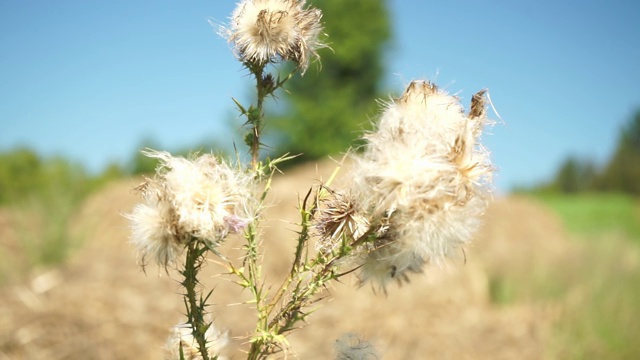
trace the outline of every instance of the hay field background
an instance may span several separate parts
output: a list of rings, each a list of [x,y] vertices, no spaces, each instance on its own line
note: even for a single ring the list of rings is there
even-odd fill
[[[466,264],[462,257],[441,268],[431,266],[424,274],[413,277],[411,284],[401,287],[391,286],[387,296],[375,293],[367,286],[357,289],[354,277],[329,288],[330,296],[310,318],[310,324],[290,337],[292,352],[286,355],[291,359],[332,359],[334,340],[346,333],[355,333],[374,344],[385,359],[538,359],[574,356],[572,340],[558,335],[558,323],[589,296],[589,289],[582,285],[580,275],[593,253],[566,232],[559,218],[541,203],[525,197],[496,198],[485,216],[483,229],[466,252]],[[170,327],[180,322],[183,306],[176,281],[151,265],[144,274],[137,265],[133,248],[127,244],[128,224],[121,214],[129,211],[138,200],[131,190],[140,180],[132,179],[112,183],[88,199],[74,217],[71,232],[85,241],[63,266],[39,270],[20,280],[10,281],[0,288],[0,359],[161,359],[163,346]],[[292,259],[298,194],[305,194],[310,185],[328,177],[336,165],[328,161],[317,165],[305,165],[276,176],[265,226],[265,275],[269,283],[279,284]],[[222,270],[216,263],[207,266],[203,284],[216,287],[212,299],[216,327],[229,331],[233,341],[227,353],[232,359],[243,359],[242,352],[256,314],[246,305],[234,305],[249,297],[217,275]],[[0,238],[5,266],[18,266],[21,258],[15,221],[11,213],[0,212]],[[636,274],[640,263],[637,249],[625,248],[623,256],[616,249],[615,264]],[[236,238],[226,245],[228,256],[238,256],[232,248],[241,244]]]

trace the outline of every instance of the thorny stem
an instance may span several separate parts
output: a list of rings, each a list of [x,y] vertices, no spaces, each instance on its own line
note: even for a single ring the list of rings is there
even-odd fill
[[[307,314],[303,310],[323,298],[313,299],[316,295],[324,289],[329,281],[338,279],[354,271],[354,269],[341,273],[336,273],[337,267],[337,262],[350,254],[350,249],[371,240],[371,236],[375,233],[374,226],[358,238],[344,244],[344,248],[337,252],[329,254],[318,253],[316,257],[310,261],[303,260],[303,251],[308,248],[310,222],[317,207],[317,197],[310,205],[308,202],[312,191],[309,191],[302,202],[300,211],[302,217],[301,228],[296,249],[295,258],[288,276],[266,308],[268,317],[275,307],[282,299],[289,289],[293,280],[297,279],[295,287],[291,291],[289,298],[263,329],[263,334],[270,334],[270,339],[261,338],[252,344],[249,359],[255,360],[264,358],[265,355],[276,350],[279,345],[276,339],[293,330],[296,323],[304,320]],[[301,273],[310,273],[311,280],[305,281],[308,276],[300,276]]]
[[[342,251],[333,255],[329,258],[325,258],[320,252],[317,256],[311,263],[324,265],[317,271],[311,280],[301,287],[301,282],[298,283],[289,301],[274,317],[269,324],[269,328],[274,330],[279,335],[291,330],[296,322],[303,319],[299,315],[304,307],[316,301],[311,301],[312,297],[325,288],[325,284],[331,280],[336,280],[343,276],[352,272],[352,271],[336,274],[336,262],[350,254]],[[353,244],[365,241],[371,233],[367,233],[355,241]],[[284,320],[283,324],[279,326],[279,323]]]
[[[309,222],[311,212],[306,210],[306,206],[311,190],[307,194],[302,204],[301,210],[302,218],[302,228],[300,232],[296,249],[295,257],[290,273],[278,290],[275,296],[266,307],[264,313],[260,311],[260,323],[257,330],[264,334],[269,333],[273,334],[272,330],[275,324],[273,320],[267,324],[268,318],[271,312],[285,294],[293,280],[300,271],[302,259],[302,254],[306,246],[305,245],[309,237]],[[257,360],[263,358],[265,354],[269,352],[274,343],[261,337],[252,342],[248,358],[250,360]],[[275,335],[281,335],[284,331],[277,331]],[[261,309],[259,305],[257,309]],[[278,315],[283,311],[281,310]]]
[[[264,124],[264,102],[267,96],[271,95],[295,74],[295,70],[283,79],[274,79],[271,74],[264,74],[266,64],[256,64],[246,63],[247,67],[256,78],[256,93],[257,97],[255,108],[253,105],[247,110],[236,101],[241,112],[247,119],[247,124],[250,128],[246,138],[246,142],[250,149],[252,170],[259,179],[263,172],[260,162],[261,135]],[[259,247],[258,232],[259,220],[257,217],[248,227],[245,236],[247,242],[244,263],[248,270],[249,288],[252,293],[258,314],[258,322],[255,329],[260,334],[268,334],[268,315],[272,306],[263,307],[264,300],[260,280],[260,269],[258,262],[260,252]],[[259,359],[263,357],[271,342],[263,337],[253,339],[247,359]],[[268,189],[268,185],[263,196],[263,201]]]
[[[245,113],[251,126],[250,132],[247,136],[247,144],[250,148],[252,169],[257,176],[259,176],[259,166],[260,138],[263,125],[264,112],[263,110],[264,98],[274,91],[272,84],[268,84],[263,75],[265,64],[247,66],[254,75],[256,79],[256,84],[257,98],[256,107],[251,106],[249,112]],[[259,252],[259,246],[257,236],[257,230],[260,220],[256,218],[248,227],[245,236],[247,242],[246,249],[246,255],[244,261],[249,273],[249,284],[250,290],[253,296],[258,315],[258,322],[256,325],[256,331],[260,333],[266,330],[267,320],[266,315],[262,310],[262,296],[259,284],[260,277],[258,264]],[[263,344],[259,339],[255,339],[252,343],[247,359],[258,359],[262,352]]]
[[[288,276],[280,287],[276,295],[271,302],[267,310],[268,315],[270,315],[272,310],[289,288],[289,287],[293,280],[299,274],[302,264],[302,254],[309,239],[309,232],[311,225],[311,219],[318,207],[318,196],[317,194],[310,206],[307,205],[314,188],[310,188],[300,205],[301,222],[300,225],[301,229],[299,233],[295,256],[293,263]],[[337,168],[328,180],[327,185],[331,182],[337,173]]]
[[[265,330],[267,320],[262,309],[262,298],[261,291],[259,287],[259,269],[257,263],[259,253],[258,252],[258,243],[256,233],[256,223],[250,224],[246,235],[247,241],[245,262],[249,273],[249,287],[254,299],[255,304],[258,314],[258,322],[256,325],[256,331],[261,332]],[[257,359],[260,352],[261,345],[258,341],[254,341],[251,345],[251,350],[250,348],[248,359]]]
[[[204,319],[204,315],[206,304],[206,297],[204,300],[197,287],[199,284],[198,278],[198,273],[204,262],[204,255],[208,248],[199,240],[194,238],[187,244],[187,251],[184,270],[180,271],[184,278],[182,285],[186,289],[185,302],[187,321],[192,330],[192,334],[198,345],[199,350],[203,360],[210,360],[207,349],[206,332],[211,325],[206,323]]]
[[[268,308],[268,314],[270,314],[273,309],[288,289],[291,283],[299,271],[301,266],[302,255],[305,245],[309,238],[310,219],[312,214],[315,210],[317,202],[314,202],[310,209],[307,211],[307,203],[312,190],[310,188],[301,205],[301,217],[302,215],[301,229],[299,233],[295,256],[289,275],[276,294]]]
[[[264,65],[255,66],[254,74],[256,78],[257,100],[256,108],[257,108],[255,113],[248,115],[253,118],[248,119],[252,124],[251,132],[252,139],[251,137],[250,149],[252,158],[252,170],[257,170],[259,162],[260,138],[263,124],[262,123],[264,116],[263,107],[264,99],[268,93],[265,88],[265,82],[263,78]]]
[[[250,129],[245,139],[251,154],[252,171],[257,172],[260,166],[260,158],[261,136],[264,125],[264,102],[267,97],[274,94],[276,90],[283,86],[297,72],[297,68],[283,78],[278,77],[274,78],[272,74],[265,74],[266,63],[245,63],[245,65],[255,77],[256,81],[256,102],[255,106],[251,105],[247,110],[234,99],[240,111],[247,119],[246,125],[250,125]]]

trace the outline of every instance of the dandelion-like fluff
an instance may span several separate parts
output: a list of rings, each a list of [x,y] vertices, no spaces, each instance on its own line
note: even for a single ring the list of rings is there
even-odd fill
[[[128,216],[132,227],[131,241],[136,247],[145,264],[148,257],[154,258],[159,265],[165,267],[174,263],[189,241],[196,238],[207,243],[211,249],[217,247],[228,234],[237,232],[244,228],[255,216],[252,193],[253,177],[237,168],[233,168],[213,155],[206,154],[190,159],[172,156],[167,152],[149,150],[144,152],[146,156],[158,159],[160,163],[155,177],[147,180],[137,188],[145,201],[137,205]]]
[[[243,63],[262,65],[282,59],[294,61],[304,73],[308,66],[310,59],[318,56],[316,50],[327,46],[319,39],[322,29],[321,20],[322,12],[314,8],[305,8],[305,0],[244,0],[238,4],[232,15],[230,26],[221,28],[221,33],[228,41],[234,45],[234,51]]]
[[[485,210],[493,168],[490,163],[488,153],[479,142],[483,127],[488,123],[485,113],[484,90],[474,96],[469,114],[465,114],[459,100],[426,81],[415,81],[410,84],[401,97],[390,102],[381,116],[374,131],[365,136],[366,142],[363,154],[357,157],[354,181],[362,211],[368,213],[372,223],[384,224],[374,241],[373,248],[365,257],[360,274],[361,282],[373,280],[384,286],[390,280],[407,281],[409,272],[422,272],[424,264],[431,262],[439,263],[469,241],[479,225],[479,217]]]

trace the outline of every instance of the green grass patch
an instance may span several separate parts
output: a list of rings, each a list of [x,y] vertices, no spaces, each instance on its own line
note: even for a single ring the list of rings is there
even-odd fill
[[[546,194],[535,196],[558,214],[576,241],[576,254],[561,264],[548,264],[545,271],[548,276],[546,283],[540,283],[532,273],[517,281],[507,280],[507,284],[494,284],[497,300],[508,298],[511,302],[549,300],[548,294],[560,285],[564,290],[558,300],[564,309],[556,324],[552,337],[551,358],[564,359],[640,359],[640,307],[640,205],[640,199],[621,194]]]
[[[548,194],[535,196],[541,200],[561,217],[569,231],[577,235],[589,237],[598,237],[606,234],[617,233],[633,239],[640,245],[640,200],[623,194],[597,193],[572,195],[560,194]]]
[[[600,242],[590,244],[577,267],[562,270],[572,272],[576,275],[576,281],[570,285],[563,303],[564,310],[556,325],[552,346],[553,358],[564,359],[640,359],[640,321],[640,311],[637,306],[640,302],[640,250],[624,239],[616,238],[602,238]]]
[[[515,267],[508,272],[494,274],[490,274],[488,281],[490,301],[494,304],[502,306],[506,306],[520,302],[542,302],[546,303],[560,300],[566,295],[567,291],[575,280],[575,274],[571,272],[559,272],[557,264],[533,264],[534,268]]]

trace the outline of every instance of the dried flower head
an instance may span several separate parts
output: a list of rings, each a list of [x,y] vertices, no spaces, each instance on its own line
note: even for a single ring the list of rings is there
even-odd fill
[[[181,348],[185,360],[196,360],[203,359],[198,349],[198,345],[192,334],[193,331],[191,326],[183,324],[183,325],[174,326],[165,346],[165,360],[181,360],[180,353]],[[215,328],[212,323],[204,334],[207,341],[207,348],[210,359],[218,355],[217,360],[225,360],[226,358],[219,355],[223,349],[229,342],[228,332],[221,332]]]
[[[419,271],[424,263],[432,261],[439,262],[469,241],[485,208],[492,170],[487,151],[478,143],[483,127],[487,122],[481,93],[475,97],[470,114],[466,115],[457,98],[449,95],[429,82],[413,81],[401,97],[388,104],[379,121],[376,130],[366,136],[365,153],[359,157],[355,175],[355,183],[359,193],[358,199],[370,213],[373,222],[388,219],[389,229],[366,259],[361,276],[363,280],[376,279],[383,284],[391,278],[406,279],[405,272]]]
[[[314,226],[320,238],[317,244],[317,249],[322,252],[331,252],[346,239],[350,243],[356,240],[366,232],[369,226],[366,218],[358,213],[358,207],[351,193],[342,193],[334,191],[326,187],[321,188],[326,191],[325,196],[320,199],[320,205],[317,213],[314,218]]]
[[[238,56],[243,62],[261,65],[281,59],[295,61],[303,73],[307,68],[311,57],[318,57],[316,50],[327,46],[318,39],[322,29],[321,21],[322,13],[319,9],[311,8],[305,8],[305,0],[244,0],[239,3],[232,15],[230,27],[222,29],[222,34],[232,43]]]
[[[146,203],[137,205],[129,216],[133,230],[131,241],[138,249],[143,259],[152,254],[159,264],[165,267],[176,259],[189,239],[196,238],[206,241],[212,246],[217,246],[228,234],[240,231],[255,217],[252,193],[253,178],[248,174],[232,167],[209,153],[190,159],[172,156],[168,153],[150,150],[143,152],[146,156],[159,159],[160,163],[155,177],[147,180],[139,189]]]
[[[335,341],[336,360],[375,360],[379,359],[379,353],[371,343],[362,339],[356,334],[348,333],[343,335]]]

